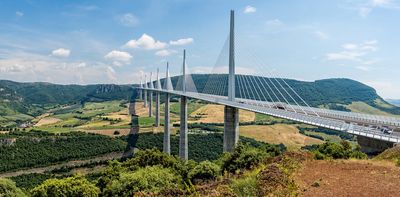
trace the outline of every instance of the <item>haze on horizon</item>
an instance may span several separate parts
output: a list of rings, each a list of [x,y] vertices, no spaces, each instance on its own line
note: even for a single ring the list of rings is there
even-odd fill
[[[378,93],[385,98],[400,98],[400,93],[397,89],[400,85],[400,70],[397,66],[400,59],[398,52],[400,40],[400,30],[397,24],[400,18],[400,2],[396,0],[354,0],[320,1],[316,0],[296,1],[242,1],[222,0],[217,2],[210,0],[169,0],[127,1],[123,0],[111,1],[66,1],[5,0],[0,2],[0,79],[19,81],[39,81],[66,84],[121,83],[126,84],[139,82],[139,77],[142,72],[154,72],[158,67],[164,72],[166,61],[170,62],[172,75],[180,73],[181,51],[185,48],[188,52],[188,64],[193,74],[211,71],[228,34],[229,9],[234,9],[236,13],[236,34],[239,44],[238,51],[253,51],[263,64],[262,69],[268,70],[282,77],[310,81],[327,78],[349,78],[363,82],[377,89]],[[242,63],[237,69],[239,73],[254,74],[260,71],[251,66],[253,62],[242,58]]]

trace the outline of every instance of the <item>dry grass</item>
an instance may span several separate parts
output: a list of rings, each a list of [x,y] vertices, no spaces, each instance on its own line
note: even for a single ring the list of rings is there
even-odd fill
[[[269,143],[275,144],[279,144],[281,143],[288,147],[289,150],[296,150],[301,148],[302,146],[314,144],[320,144],[324,141],[317,139],[313,138],[300,134],[298,129],[293,125],[277,124],[269,126],[264,125],[260,125],[240,126],[240,134],[243,136],[253,138],[257,140],[262,141]]]
[[[400,190],[398,186],[400,183],[400,168],[391,163],[378,161],[380,162],[368,160],[335,160],[331,161],[317,160],[313,160],[309,161],[306,161],[303,167],[295,175],[296,182],[300,185],[301,192],[300,196],[399,196]]]
[[[47,125],[53,124],[59,122],[63,120],[57,118],[51,117],[45,117],[43,118],[42,118],[33,126],[37,127]]]
[[[213,123],[223,123],[224,121],[224,107],[223,105],[209,104],[204,106],[203,106],[198,109],[191,114],[190,115],[190,116],[195,117],[199,117],[199,119],[191,122]],[[243,110],[239,110],[239,116],[240,122],[247,122],[254,121],[255,119],[255,114],[256,113]]]
[[[140,101],[138,101],[134,103],[135,104],[129,107],[131,112],[132,113],[137,115],[141,117],[149,116],[148,115],[148,106],[146,107],[144,107],[144,102]]]

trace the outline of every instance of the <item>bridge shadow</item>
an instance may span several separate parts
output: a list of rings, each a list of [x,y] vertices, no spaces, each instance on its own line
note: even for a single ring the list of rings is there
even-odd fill
[[[136,145],[138,140],[140,127],[139,126],[139,116],[138,116],[136,111],[137,97],[137,92],[134,91],[130,102],[128,111],[131,117],[131,124],[130,131],[127,137],[127,145],[124,152],[122,156],[123,161],[124,160],[128,158],[133,157],[134,154],[137,149]]]

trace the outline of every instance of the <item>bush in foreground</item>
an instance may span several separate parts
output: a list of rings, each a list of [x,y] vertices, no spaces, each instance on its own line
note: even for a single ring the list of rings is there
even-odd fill
[[[99,193],[99,189],[95,185],[91,183],[83,177],[75,176],[76,177],[71,177],[63,179],[49,179],[44,182],[40,185],[31,190],[32,197],[55,196],[78,196],[93,197],[97,197]]]
[[[16,183],[8,179],[6,179],[0,178],[0,196],[3,197],[24,197],[26,196],[22,191],[21,189],[17,188]]]
[[[188,174],[188,178],[193,182],[198,182],[198,180],[215,180],[220,174],[220,167],[216,164],[209,161],[204,161],[202,162],[201,162],[191,170]]]
[[[350,143],[346,141],[342,141],[341,143],[337,143],[329,142],[323,144],[317,145],[314,151],[315,159],[321,160],[330,158],[335,159],[347,159],[352,158],[359,159],[363,159],[368,158],[366,154],[361,152],[358,148],[353,149]]]
[[[257,165],[263,160],[270,156],[269,153],[268,153],[261,148],[257,148],[242,144],[239,144],[236,148],[234,152],[231,154],[226,154],[222,156],[220,161],[217,162],[222,163],[222,169],[225,171],[232,172],[236,172],[237,170],[244,169],[250,169]]]
[[[181,188],[181,177],[173,172],[171,169],[163,168],[159,166],[151,166],[149,167],[142,168],[133,172],[121,173],[118,179],[113,180],[110,185],[109,185],[104,189],[103,194],[105,196],[132,196],[136,193],[139,192],[158,193],[164,191],[171,188],[175,188],[177,189]]]

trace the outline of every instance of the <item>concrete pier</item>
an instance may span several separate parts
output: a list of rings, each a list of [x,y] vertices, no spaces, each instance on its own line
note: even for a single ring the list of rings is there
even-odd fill
[[[236,108],[228,106],[225,106],[224,113],[224,132],[223,151],[226,152],[233,152],[236,145],[239,139],[239,110]]]
[[[158,127],[160,126],[160,93],[158,92],[156,92],[156,104],[155,108],[156,106],[155,117],[155,126]]]
[[[147,107],[147,92],[148,91],[144,90],[144,107]]]
[[[165,114],[164,132],[163,147],[163,151],[166,153],[170,154],[170,94],[167,93],[166,95],[165,106],[165,110],[164,114]]]
[[[180,101],[180,125],[180,132],[179,151],[179,157],[182,159],[187,160],[188,158],[188,133],[187,116],[188,118],[187,109],[187,97],[183,96],[181,96]]]
[[[153,112],[152,114],[152,108],[153,96],[153,92],[151,91],[149,91],[149,117],[152,117]]]

